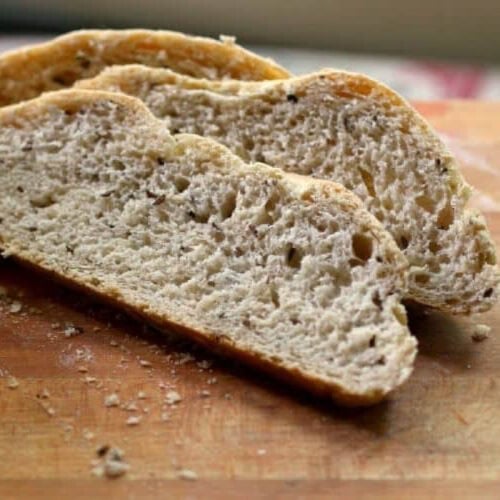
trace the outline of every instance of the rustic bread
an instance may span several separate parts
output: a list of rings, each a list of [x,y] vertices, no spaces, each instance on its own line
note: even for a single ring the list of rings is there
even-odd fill
[[[192,135],[171,136],[162,121],[156,119],[139,100],[113,93],[65,90],[0,110],[0,248],[6,254],[123,306],[164,328],[176,328],[194,339],[217,348],[349,405],[374,403],[404,381],[411,372],[416,343],[407,328],[404,308],[400,305],[408,264],[394,241],[357,198],[340,185],[289,174],[262,164],[248,165],[217,142]]]
[[[289,77],[289,73],[269,59],[262,58],[236,45],[231,37],[223,37],[221,42],[212,39],[191,36],[169,31],[127,30],[84,30],[69,33],[48,42],[16,50],[0,55],[0,107],[38,96],[42,92],[71,86],[76,80],[93,76],[100,72],[105,66],[132,63],[139,63],[150,66],[168,67],[178,72],[211,79],[230,78],[248,80],[259,80]]]
[[[399,96],[383,85],[364,76],[331,70],[281,81],[261,82],[213,82],[184,77],[167,70],[123,66],[109,69],[92,81],[80,82],[81,87],[119,91],[138,97],[145,102],[155,115],[165,120],[171,132],[195,133],[216,139],[246,160],[261,161],[288,171],[336,181],[349,188],[363,200],[367,208],[381,221],[403,250],[411,265],[408,297],[421,303],[454,313],[478,312],[488,309],[498,297],[498,272],[494,246],[481,216],[466,209],[470,191],[459,172],[456,161],[424,120]]]

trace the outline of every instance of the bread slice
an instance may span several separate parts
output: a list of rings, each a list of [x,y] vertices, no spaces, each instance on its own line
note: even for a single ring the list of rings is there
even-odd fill
[[[482,217],[466,208],[470,192],[459,171],[456,161],[421,116],[403,99],[385,86],[362,75],[330,70],[282,81],[258,82],[212,82],[185,77],[166,70],[124,66],[109,69],[93,80],[79,83],[80,87],[118,91],[141,98],[156,116],[165,120],[171,132],[195,133],[216,139],[246,160],[261,161],[288,171],[336,181],[350,189],[363,200],[369,211],[379,219],[393,236],[411,264],[409,298],[424,304],[453,313],[479,312],[488,309],[497,300],[499,277],[494,247]]]
[[[178,329],[188,336],[346,404],[374,404],[406,379],[411,372],[416,343],[407,329],[405,312],[400,302],[405,286],[407,263],[391,237],[355,196],[339,185],[285,173],[262,164],[248,165],[217,142],[190,134],[173,137],[139,100],[113,93],[68,90],[46,94],[38,99],[0,110],[0,246],[4,253],[125,307],[161,327]]]
[[[289,73],[271,60],[260,57],[235,44],[231,37],[221,37],[222,41],[199,37],[190,36],[170,31],[137,30],[87,30],[71,32],[48,42],[16,50],[0,55],[0,106],[11,104],[37,96],[43,92],[71,86],[76,80],[97,75],[105,66],[132,63],[139,63],[150,66],[167,67],[181,73],[211,79],[231,78],[246,80],[262,80],[288,77]]]

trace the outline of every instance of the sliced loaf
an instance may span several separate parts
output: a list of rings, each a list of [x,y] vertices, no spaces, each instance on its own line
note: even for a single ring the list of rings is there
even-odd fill
[[[166,70],[132,66],[123,66],[109,69],[91,81],[79,82],[80,87],[118,91],[141,98],[156,116],[164,119],[171,132],[195,133],[216,139],[246,160],[262,161],[285,170],[339,182],[359,196],[371,213],[381,221],[403,250],[411,265],[408,298],[430,306],[454,313],[478,312],[488,309],[497,300],[499,277],[494,247],[482,216],[466,208],[470,192],[458,169],[457,162],[422,117],[403,99],[385,86],[362,75],[329,70],[307,76],[267,82],[213,82],[185,77]]]
[[[0,247],[4,253],[139,314],[162,328],[174,328],[203,343],[345,404],[368,404],[378,401],[407,378],[411,370],[417,344],[407,329],[405,312],[400,302],[405,289],[407,262],[393,240],[355,196],[337,184],[289,174],[262,164],[248,165],[224,147],[211,140],[192,135],[171,136],[162,121],[156,119],[139,100],[113,93],[65,90],[0,110]]]
[[[261,80],[288,77],[289,73],[269,59],[262,58],[236,45],[231,37],[223,37],[221,42],[212,39],[185,35],[181,33],[166,31],[128,30],[83,30],[66,34],[48,42],[16,50],[0,55],[0,107],[38,96],[42,92],[71,86],[76,80],[93,76],[100,72],[105,66],[136,63],[152,66],[167,67],[181,73],[212,79],[230,78],[246,80]]]

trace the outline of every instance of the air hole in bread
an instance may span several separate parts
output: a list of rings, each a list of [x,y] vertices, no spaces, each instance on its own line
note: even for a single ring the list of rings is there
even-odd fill
[[[112,159],[111,162],[111,167],[116,170],[120,171],[124,171],[126,168],[125,164],[121,161],[117,159]]]
[[[428,212],[432,214],[435,210],[435,205],[433,200],[429,197],[425,195],[422,195],[415,198],[415,202],[422,208]]]
[[[484,298],[490,298],[493,294],[494,291],[493,288],[490,288],[486,289],[483,295]]]
[[[422,285],[423,285],[429,282],[430,278],[429,274],[425,273],[418,273],[414,275],[414,281],[419,284]]]
[[[291,244],[288,248],[286,256],[286,263],[289,267],[296,268],[296,269],[300,268],[303,255],[301,251],[297,248],[292,245]]]
[[[443,248],[435,241],[430,241],[428,246],[430,251],[433,253],[438,253]]]
[[[376,194],[373,177],[370,172],[369,172],[364,169],[360,168],[357,170],[359,170],[362,180],[368,193],[371,197],[376,197]]]
[[[230,191],[226,196],[220,208],[221,215],[223,220],[230,218],[234,212],[236,208],[236,193]]]
[[[39,208],[45,208],[50,206],[54,204],[56,202],[55,201],[51,193],[47,192],[43,193],[41,193],[37,195],[32,196],[30,200],[30,204],[34,207]]]
[[[353,235],[352,242],[352,247],[354,255],[359,259],[365,262],[369,260],[372,254],[373,250],[373,244],[372,239],[363,234],[357,233]]]
[[[387,210],[390,211],[394,209],[394,205],[391,199],[389,198],[384,198],[382,202],[383,207]]]
[[[439,212],[437,223],[439,228],[442,229],[448,229],[453,222],[454,215],[452,206],[448,202],[445,207]]]
[[[278,308],[280,307],[280,303],[278,291],[276,289],[274,285],[273,284],[270,288],[270,292],[271,300],[275,307]]]
[[[184,192],[189,187],[190,183],[190,181],[186,178],[181,176],[177,176],[174,180],[174,184],[177,191],[180,193]]]
[[[376,335],[374,335],[370,338],[369,343],[369,347],[372,348],[376,347]]]
[[[401,235],[397,241],[397,243],[398,245],[401,250],[406,250],[404,249],[408,248],[410,239],[409,237],[405,235]]]

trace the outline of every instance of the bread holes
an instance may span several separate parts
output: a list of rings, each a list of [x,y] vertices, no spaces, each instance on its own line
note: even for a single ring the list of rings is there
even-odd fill
[[[435,209],[435,204],[433,200],[429,197],[425,195],[421,195],[415,198],[415,203],[429,213],[434,213]]]
[[[119,171],[123,171],[126,169],[126,165],[120,160],[116,159],[112,159],[111,162],[111,167],[115,170]]]
[[[280,301],[279,294],[274,285],[271,285],[270,288],[270,295],[271,301],[275,307],[275,308],[279,308],[280,306]]]
[[[303,254],[301,250],[297,248],[292,245],[289,245],[286,253],[286,257],[285,261],[287,265],[292,268],[298,269],[301,267],[301,263],[303,256]]]
[[[442,247],[435,241],[430,241],[428,247],[431,252],[435,254],[441,251]]]
[[[382,205],[387,211],[391,211],[394,209],[394,205],[391,199],[389,198],[384,198],[382,201]]]
[[[176,189],[178,193],[182,193],[188,189],[190,185],[190,181],[185,177],[180,176],[176,176],[173,182]]]
[[[357,233],[352,236],[352,248],[354,256],[364,262],[368,261],[372,255],[373,251],[373,243],[372,239],[363,234]]]
[[[449,201],[440,211],[438,215],[437,224],[439,228],[444,230],[449,228],[453,222],[454,218],[454,212],[452,207]]]
[[[376,192],[375,188],[374,181],[372,174],[366,170],[361,168],[358,168],[359,174],[360,172],[361,177],[366,189],[367,193],[372,197],[376,197]]]
[[[409,245],[410,241],[410,240],[409,236],[405,235],[400,235],[398,239],[397,238],[397,243],[400,249],[403,250],[407,249]]]
[[[229,219],[233,214],[236,208],[237,202],[237,198],[236,193],[232,192],[227,194],[220,207],[220,213],[223,220]]]
[[[484,299],[485,298],[489,298],[493,295],[494,289],[492,288],[487,288],[483,294]]]
[[[378,291],[375,291],[372,296],[372,301],[375,306],[376,306],[381,312],[383,308],[382,304],[382,300]]]
[[[376,339],[377,341],[376,335],[374,335],[370,338],[369,343],[369,348],[375,348],[376,346]]]
[[[416,283],[420,285],[424,285],[428,283],[430,280],[430,275],[426,273],[416,273],[413,278],[415,282]]]

